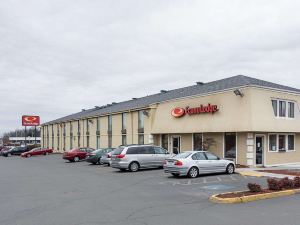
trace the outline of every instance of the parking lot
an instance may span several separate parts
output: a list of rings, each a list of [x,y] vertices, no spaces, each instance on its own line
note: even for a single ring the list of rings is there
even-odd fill
[[[157,225],[178,224],[197,225],[201,224],[210,225],[229,224],[233,225],[264,224],[299,224],[295,221],[300,220],[300,214],[298,208],[300,202],[299,195],[244,204],[232,205],[222,205],[209,202],[208,198],[211,194],[245,189],[248,182],[255,182],[265,185],[265,178],[244,177],[238,174],[229,175],[223,174],[205,175],[195,179],[181,178],[175,178],[163,172],[163,170],[146,170],[134,173],[126,172],[120,172],[107,166],[91,165],[85,162],[73,163],[68,163],[62,160],[60,155],[45,156],[28,158],[13,157],[5,158],[0,156],[0,185],[1,189],[0,202],[0,225],[92,225],[96,224],[121,225]],[[293,221],[289,218],[293,214]]]

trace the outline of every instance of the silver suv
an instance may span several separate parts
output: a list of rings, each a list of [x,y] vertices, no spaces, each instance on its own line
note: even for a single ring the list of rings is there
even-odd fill
[[[170,155],[168,151],[160,147],[152,145],[130,145],[126,146],[121,146],[114,150],[111,160],[111,167],[119,169],[123,171],[128,169],[133,172],[137,171],[141,168],[163,168],[164,160],[170,157]]]

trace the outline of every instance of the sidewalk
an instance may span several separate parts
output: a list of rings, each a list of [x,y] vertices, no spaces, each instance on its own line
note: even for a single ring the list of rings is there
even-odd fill
[[[272,173],[268,172],[261,172],[262,169],[263,170],[286,170],[284,169],[293,170],[300,170],[300,164],[298,167],[298,165],[296,166],[283,166],[264,168],[238,168],[236,169],[236,173],[238,173],[242,175],[243,176],[249,176],[260,177],[264,177],[281,178],[288,177],[291,179],[292,179],[296,176],[289,175]],[[260,171],[258,171],[259,169]]]

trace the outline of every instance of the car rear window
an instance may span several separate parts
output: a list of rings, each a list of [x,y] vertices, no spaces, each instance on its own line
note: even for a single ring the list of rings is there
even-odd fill
[[[119,147],[112,152],[113,155],[117,155],[121,154],[124,149],[124,147]]]
[[[173,158],[177,159],[181,159],[189,157],[192,153],[186,152],[185,153],[181,153],[173,157]]]

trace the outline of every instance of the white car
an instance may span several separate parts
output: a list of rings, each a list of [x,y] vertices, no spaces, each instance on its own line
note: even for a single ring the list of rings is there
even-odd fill
[[[206,151],[188,151],[179,154],[171,158],[166,159],[164,165],[164,170],[166,173],[170,173],[174,176],[187,176],[191,178],[196,178],[199,174],[216,173],[226,172],[226,173],[230,174],[234,173],[235,169],[235,165],[233,161],[225,159],[221,159],[217,156],[210,152]]]

